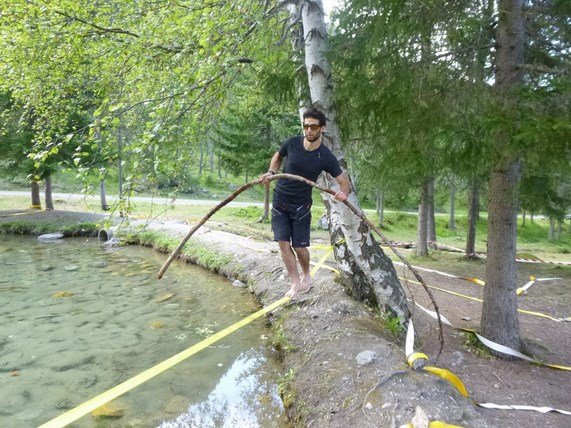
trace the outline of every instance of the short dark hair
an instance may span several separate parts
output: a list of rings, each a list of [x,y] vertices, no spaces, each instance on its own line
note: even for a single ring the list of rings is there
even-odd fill
[[[326,118],[324,113],[316,109],[309,109],[311,110],[306,110],[303,114],[303,119],[309,118],[313,118],[319,120],[319,125],[321,126],[325,126],[326,124]]]

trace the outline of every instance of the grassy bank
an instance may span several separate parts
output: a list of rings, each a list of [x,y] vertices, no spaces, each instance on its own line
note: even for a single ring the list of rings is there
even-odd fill
[[[524,228],[520,218],[518,230],[518,253],[521,257],[554,260],[571,261],[571,237],[570,226],[566,224],[560,240],[552,242],[547,240],[549,224],[547,220],[537,219],[532,223],[528,220]],[[262,216],[262,208],[257,206],[246,207],[224,207],[209,220],[224,230],[263,240],[272,240],[272,235],[269,223],[255,223]],[[131,217],[149,219],[171,219],[184,220],[190,223],[200,221],[213,206],[199,205],[166,204],[164,198],[158,198],[156,203],[131,201],[129,208]],[[410,242],[416,241],[417,215],[410,213],[387,211],[384,218],[383,231],[390,240]],[[450,229],[448,215],[436,215],[437,240],[443,244],[464,249],[467,232],[467,213],[460,212],[456,217],[456,229]],[[101,211],[97,198],[78,200],[64,200],[56,198],[54,202],[57,210],[76,211],[105,214]],[[317,196],[312,210],[313,220],[312,240],[328,240],[328,232],[317,229],[317,222],[323,213],[324,209]],[[9,196],[11,197],[0,197],[0,210],[24,209],[29,206],[29,197]],[[477,233],[476,250],[486,252],[487,226],[487,214],[483,213],[477,225]],[[33,229],[36,233],[49,233],[43,226],[23,225],[14,224],[14,231],[24,228]],[[367,217],[376,225],[379,220],[374,210],[366,210]],[[241,196],[237,200],[244,201]]]

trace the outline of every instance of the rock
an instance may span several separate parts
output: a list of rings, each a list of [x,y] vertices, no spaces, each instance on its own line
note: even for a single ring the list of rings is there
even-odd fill
[[[152,329],[160,329],[165,327],[165,323],[162,321],[153,321],[149,323],[149,324]]]
[[[54,267],[49,265],[43,265],[38,267],[38,270],[46,272],[54,269]]]
[[[232,285],[237,288],[247,288],[248,286],[247,284],[237,279],[233,281]]]
[[[61,298],[70,297],[74,295],[74,293],[73,292],[65,291],[59,291],[61,292],[57,292],[52,295],[53,298]]]
[[[91,412],[92,416],[96,419],[109,418],[119,418],[123,416],[125,412],[124,406],[111,402],[99,407]]]
[[[378,354],[373,351],[368,350],[362,352],[357,355],[356,360],[357,364],[361,366],[370,364],[374,362],[378,359]]]
[[[64,235],[63,233],[53,233],[49,234],[45,234],[38,236],[38,240],[42,242],[49,242],[61,239],[65,236]]]
[[[412,428],[428,428],[430,423],[429,419],[428,418],[425,413],[420,406],[416,406],[416,413],[414,417],[412,419],[411,423],[406,425],[403,425],[399,428],[408,428],[412,426]]]
[[[180,304],[176,303],[171,303],[163,306],[166,309],[171,310],[175,310],[180,308]]]
[[[464,359],[464,356],[462,352],[460,351],[455,351],[452,355],[453,358],[451,364],[453,366],[457,366],[461,365]]]
[[[78,266],[74,265],[67,265],[69,266],[65,266],[65,270],[68,271],[74,271],[78,270]]]
[[[104,261],[95,261],[97,262],[92,262],[90,265],[90,267],[99,268],[103,268],[108,266],[108,263]]]
[[[167,415],[173,415],[171,416],[179,415],[187,410],[189,405],[190,399],[184,396],[176,395],[169,402],[166,406],[164,410]]]
[[[175,294],[173,293],[164,293],[155,299],[155,302],[160,303],[164,302],[172,298]]]

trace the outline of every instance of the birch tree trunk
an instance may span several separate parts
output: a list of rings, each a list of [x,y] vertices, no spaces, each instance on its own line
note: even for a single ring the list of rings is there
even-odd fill
[[[500,130],[498,134],[498,146],[500,150],[505,147],[499,160],[493,168],[490,182],[488,216],[488,254],[486,266],[486,287],[484,287],[481,329],[483,336],[493,341],[517,350],[520,348],[520,335],[516,293],[517,286],[516,263],[518,188],[520,177],[521,161],[508,150],[511,137],[508,130]],[[497,50],[495,65],[495,95],[499,104],[509,111],[515,109],[513,93],[523,82],[523,75],[518,66],[524,60],[525,33],[523,11],[523,0],[500,0],[498,8],[499,12]]]
[[[329,219],[331,244],[335,245],[334,253],[340,271],[345,280],[347,292],[358,300],[366,301],[405,319],[410,316],[405,294],[391,260],[385,255],[365,224],[343,204],[336,201],[328,195],[322,195]],[[341,138],[336,118],[336,112],[333,105],[333,85],[330,65],[327,58],[327,37],[322,0],[298,0],[298,7],[302,7],[302,19],[305,44],[305,62],[312,104],[324,112],[328,120],[324,142],[337,157],[344,171],[347,172],[347,167],[341,147]],[[322,174],[320,179],[322,186],[337,190],[338,186],[335,180],[327,174]],[[350,203],[360,209],[356,195],[353,191],[349,196]]]
[[[428,220],[428,195],[429,191],[428,187],[429,185],[428,180],[425,180],[421,187],[419,208],[418,211],[417,239],[416,252],[417,256],[422,257],[427,257],[428,255],[427,235],[428,227],[427,228]]]

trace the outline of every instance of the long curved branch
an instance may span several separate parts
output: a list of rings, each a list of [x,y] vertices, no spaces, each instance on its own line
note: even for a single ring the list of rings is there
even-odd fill
[[[440,348],[436,360],[438,360],[444,346],[443,329],[438,306],[428,286],[415,268],[403,257],[390,240],[386,238],[379,228],[369,221],[362,212],[358,210],[349,202],[345,200],[344,204],[358,217],[377,233],[383,242],[390,247],[395,254],[413,273],[416,278],[422,285],[431,300],[437,315],[439,330],[439,334]],[[170,265],[178,256],[190,238],[211,216],[234,199],[241,193],[257,184],[264,184],[260,178],[244,185],[239,188],[213,208],[204,216],[202,220],[193,227],[181,241],[161,268],[157,276],[160,280]],[[323,187],[305,178],[291,174],[281,173],[283,174],[276,174],[268,178],[268,182],[282,178],[300,181],[323,192],[335,195],[335,191]]]

